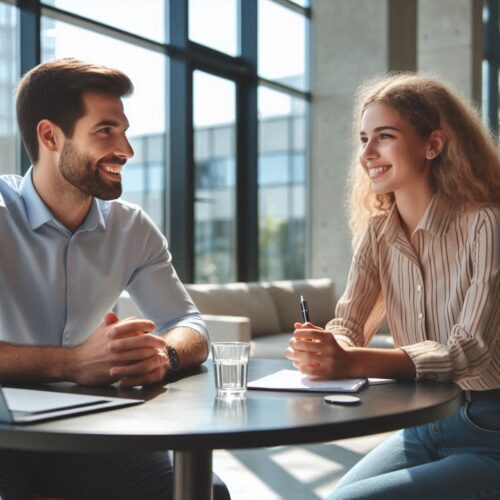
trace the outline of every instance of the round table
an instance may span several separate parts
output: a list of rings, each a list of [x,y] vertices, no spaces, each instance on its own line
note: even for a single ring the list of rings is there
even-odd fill
[[[246,399],[229,401],[216,399],[212,364],[210,360],[198,369],[164,386],[124,391],[114,387],[98,388],[86,388],[68,384],[51,384],[47,389],[83,393],[146,399],[142,405],[26,426],[16,425],[0,425],[0,448],[81,452],[120,452],[174,450],[174,500],[210,499],[212,488],[212,449],[251,448],[317,442],[367,435],[416,425],[445,418],[458,409],[462,399],[462,392],[456,385],[449,383],[428,383],[402,382],[367,387],[357,394],[361,399],[361,404],[354,406],[328,405],[323,400],[323,393],[283,392],[249,390]],[[255,379],[283,368],[292,368],[288,361],[251,359],[249,370],[249,380]]]

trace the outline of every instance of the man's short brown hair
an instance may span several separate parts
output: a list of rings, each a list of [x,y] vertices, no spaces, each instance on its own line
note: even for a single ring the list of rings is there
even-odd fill
[[[85,92],[92,91],[103,92],[119,98],[132,93],[133,85],[130,79],[121,71],[103,66],[88,63],[72,58],[55,60],[41,64],[32,69],[23,76],[17,90],[16,112],[21,135],[26,149],[33,164],[38,161],[39,152],[38,148],[37,129],[38,123],[44,119],[48,119],[60,127],[66,137],[72,137],[76,121],[84,115],[85,111],[82,97]]]

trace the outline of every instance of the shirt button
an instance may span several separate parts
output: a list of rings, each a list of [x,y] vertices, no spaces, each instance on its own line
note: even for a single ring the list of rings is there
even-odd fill
[[[67,333],[64,335],[65,339],[69,339],[70,338],[70,334],[68,333]]]
[[[418,285],[417,288],[418,292],[421,292],[422,290],[422,285]]]
[[[420,312],[418,315],[418,319],[422,319],[423,317],[423,313]]]

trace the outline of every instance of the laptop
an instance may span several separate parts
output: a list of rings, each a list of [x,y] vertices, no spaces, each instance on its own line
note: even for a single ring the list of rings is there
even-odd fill
[[[85,395],[18,388],[4,388],[0,387],[0,423],[26,424],[62,418],[70,416],[103,411],[140,404],[145,400],[105,397],[90,395]]]

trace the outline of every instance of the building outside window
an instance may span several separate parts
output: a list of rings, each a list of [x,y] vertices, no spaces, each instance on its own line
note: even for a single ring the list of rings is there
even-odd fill
[[[236,126],[236,90],[234,82],[195,70],[193,80],[193,105],[195,180],[195,282],[229,282],[236,280]]]
[[[307,160],[306,156],[307,106],[305,101],[261,86],[258,93],[259,112],[259,265],[260,277],[266,280],[303,278],[304,273],[306,230],[306,178]]]
[[[308,104],[303,95],[281,91],[278,87],[260,85],[258,93],[259,140],[259,277],[268,280],[288,278],[293,279],[305,277],[306,205],[306,183],[308,167],[307,154],[307,118]],[[258,73],[266,80],[304,92],[309,91],[308,58],[308,19],[300,13],[270,0],[258,0]]]

